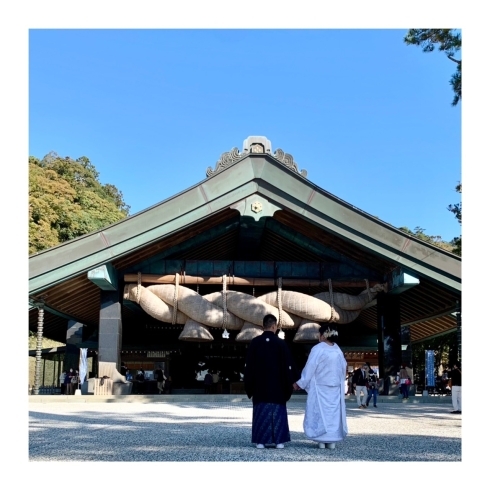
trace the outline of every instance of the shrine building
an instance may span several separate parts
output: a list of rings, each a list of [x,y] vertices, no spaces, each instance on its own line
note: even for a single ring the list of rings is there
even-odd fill
[[[381,379],[392,380],[402,363],[411,364],[411,348],[417,342],[461,329],[461,257],[411,236],[314,185],[288,152],[272,148],[272,143],[264,136],[249,136],[239,148],[223,153],[214,167],[203,168],[203,180],[165,200],[109,226],[29,256],[29,329],[38,336],[38,345],[44,335],[67,346],[30,352],[36,359],[36,380],[33,393],[39,395],[44,376],[42,366],[45,359],[58,359],[54,369],[77,367],[81,349],[87,349],[90,365],[85,393],[91,381],[104,375],[114,380],[113,394],[124,394],[116,389],[122,361],[134,373],[141,368],[150,373],[159,365],[172,380],[174,389],[198,389],[200,368],[217,371],[230,378],[238,391],[248,343],[259,333],[264,313],[274,313],[278,318],[281,336],[287,341],[298,369],[302,369],[312,346],[316,344],[319,322],[327,322],[340,334],[334,338],[344,353],[350,370],[367,361],[377,368]],[[394,394],[396,386],[387,381],[382,394]]]

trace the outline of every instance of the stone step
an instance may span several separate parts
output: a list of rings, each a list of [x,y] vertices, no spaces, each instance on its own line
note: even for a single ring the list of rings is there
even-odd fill
[[[185,393],[183,389],[179,394],[149,395],[38,395],[29,395],[29,403],[112,403],[116,402],[129,403],[144,403],[189,402],[199,401],[206,402],[223,402],[230,403],[243,402],[248,400],[247,396],[243,394],[201,394]],[[425,403],[437,403],[452,404],[451,396],[435,395],[431,395],[427,396],[417,395],[408,399],[402,399],[401,396],[389,396],[379,395],[377,401],[378,405],[386,403],[414,404]],[[306,402],[307,394],[293,394],[290,400]],[[348,406],[352,404],[357,404],[355,395],[347,395],[345,399]]]

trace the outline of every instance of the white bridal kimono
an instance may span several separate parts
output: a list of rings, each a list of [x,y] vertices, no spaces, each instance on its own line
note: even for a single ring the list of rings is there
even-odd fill
[[[320,342],[311,349],[307,363],[302,372],[301,378],[296,383],[308,392],[303,426],[306,437],[316,442],[331,443],[343,440],[347,435],[348,431],[347,427],[346,416],[344,384],[347,364],[340,348],[335,344],[331,346],[324,342]]]

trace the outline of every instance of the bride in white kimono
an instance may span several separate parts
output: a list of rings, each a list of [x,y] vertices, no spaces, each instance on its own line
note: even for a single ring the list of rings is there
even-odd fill
[[[328,323],[321,323],[319,331],[319,343],[312,348],[300,379],[293,385],[295,390],[302,388],[308,392],[305,415],[303,425],[306,436],[310,439],[319,443],[319,448],[335,449],[335,442],[342,441],[348,434],[346,415],[344,384],[347,364],[342,351],[335,343],[330,340],[331,336],[339,334],[335,331],[330,329]]]

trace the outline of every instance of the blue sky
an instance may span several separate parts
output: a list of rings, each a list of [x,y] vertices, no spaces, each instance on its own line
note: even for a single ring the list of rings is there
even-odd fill
[[[460,225],[446,207],[461,200],[454,187],[461,181],[461,106],[451,107],[453,93],[448,82],[456,66],[441,53],[423,53],[421,49],[403,43],[405,29],[33,29],[29,31],[29,154],[41,158],[51,151],[74,158],[86,155],[100,172],[100,182],[116,185],[134,214],[203,180],[208,166],[214,167],[221,154],[237,146],[241,152],[244,138],[260,134],[271,140],[273,152],[278,148],[293,155],[300,169],[307,169],[309,180],[342,199],[396,227],[422,228],[448,242],[461,233]]]

